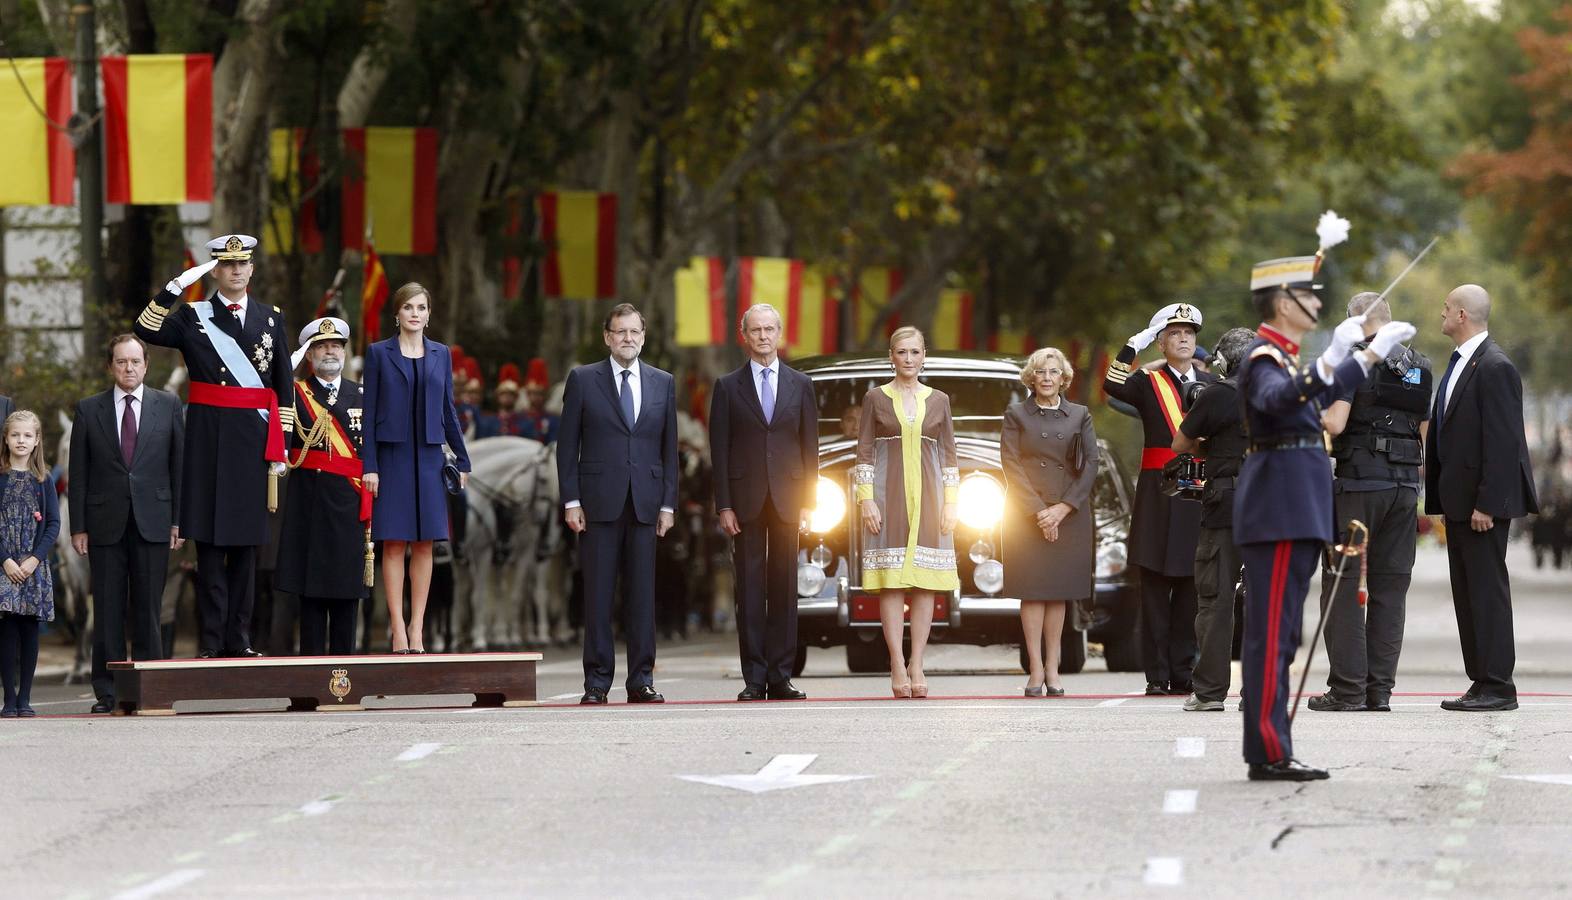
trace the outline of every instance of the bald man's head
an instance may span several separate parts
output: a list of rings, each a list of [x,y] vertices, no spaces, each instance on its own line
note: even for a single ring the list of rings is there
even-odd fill
[[[1452,290],[1447,296],[1443,309],[1442,331],[1459,344],[1487,329],[1491,306],[1491,301],[1487,291],[1483,287],[1473,284],[1464,284]]]

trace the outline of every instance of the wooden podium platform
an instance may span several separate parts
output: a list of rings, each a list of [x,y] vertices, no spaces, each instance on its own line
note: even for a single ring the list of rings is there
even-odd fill
[[[116,689],[116,715],[173,715],[175,702],[187,700],[247,700],[288,697],[290,711],[359,711],[364,697],[474,694],[476,707],[513,707],[537,705],[536,667],[543,655],[536,652],[481,653],[191,659],[109,662]]]

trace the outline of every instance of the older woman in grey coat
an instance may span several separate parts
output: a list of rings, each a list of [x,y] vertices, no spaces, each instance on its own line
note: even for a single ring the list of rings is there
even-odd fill
[[[1094,553],[1094,515],[1090,504],[1098,466],[1098,448],[1088,408],[1063,398],[1075,374],[1065,355],[1056,348],[1042,348],[1030,355],[1020,375],[1030,395],[1011,404],[1004,413],[1001,453],[1009,500],[1004,527],[1005,593],[1020,598],[1024,641],[1029,662],[1029,678],[1024,694],[1035,697],[1064,695],[1058,673],[1061,637],[1068,603],[1090,597],[1093,587]]]

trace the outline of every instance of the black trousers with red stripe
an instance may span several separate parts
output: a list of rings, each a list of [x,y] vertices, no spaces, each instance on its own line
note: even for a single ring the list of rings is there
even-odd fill
[[[1287,707],[1291,697],[1289,669],[1298,648],[1302,626],[1302,614],[1311,579],[1322,557],[1324,543],[1316,539],[1242,544],[1239,548],[1244,563],[1247,597],[1241,653],[1242,686],[1241,700],[1244,722],[1243,752],[1246,763],[1259,764],[1278,762],[1293,756]]]

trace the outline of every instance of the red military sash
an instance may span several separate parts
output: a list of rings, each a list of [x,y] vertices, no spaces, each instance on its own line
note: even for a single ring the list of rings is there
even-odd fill
[[[267,410],[269,414],[267,424],[267,442],[265,450],[265,459],[270,462],[281,462],[285,459],[283,438],[276,393],[272,389],[217,385],[194,381],[189,384],[188,401],[193,404],[225,408],[260,410]]]
[[[297,433],[304,434],[312,429],[316,421],[324,419],[332,428],[327,434],[329,447],[327,451],[306,449],[294,465],[299,468],[340,475],[348,479],[360,494],[361,500],[359,522],[369,522],[371,518],[372,496],[362,483],[363,463],[357,456],[353,445],[341,424],[314,396],[306,382],[296,381],[296,394],[302,401],[310,418],[309,422],[297,423]]]
[[[1149,380],[1163,417],[1169,428],[1170,436],[1178,433],[1184,416],[1177,388],[1165,370],[1149,372]],[[1177,455],[1168,447],[1150,447],[1143,450],[1141,468],[1146,469],[1160,469]]]

